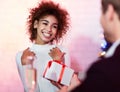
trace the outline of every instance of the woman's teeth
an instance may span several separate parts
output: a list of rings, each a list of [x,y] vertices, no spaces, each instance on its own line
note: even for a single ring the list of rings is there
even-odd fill
[[[52,35],[48,33],[44,33],[42,34],[46,37],[50,37]]]

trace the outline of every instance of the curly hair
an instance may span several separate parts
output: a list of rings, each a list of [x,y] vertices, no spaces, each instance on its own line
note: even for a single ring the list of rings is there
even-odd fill
[[[58,21],[58,30],[56,36],[54,40],[57,42],[66,34],[68,29],[69,29],[69,14],[65,9],[61,8],[59,4],[55,4],[54,2],[50,1],[43,1],[40,3],[38,3],[38,6],[34,8],[30,9],[30,15],[28,17],[27,24],[28,28],[28,32],[30,36],[30,40],[33,41],[36,39],[37,35],[37,31],[34,27],[34,24],[35,20],[38,20],[43,17],[48,15],[52,15],[55,16],[55,17]]]

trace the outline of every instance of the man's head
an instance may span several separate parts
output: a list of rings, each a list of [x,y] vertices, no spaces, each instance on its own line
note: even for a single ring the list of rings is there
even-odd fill
[[[102,6],[101,9],[102,7],[101,22],[104,32],[104,35],[106,40],[113,43],[114,42],[119,39],[120,39],[120,0],[102,0],[101,2]]]
[[[111,4],[118,15],[120,19],[120,0],[103,0],[101,1],[102,7],[102,11],[104,14],[107,10],[109,5]]]

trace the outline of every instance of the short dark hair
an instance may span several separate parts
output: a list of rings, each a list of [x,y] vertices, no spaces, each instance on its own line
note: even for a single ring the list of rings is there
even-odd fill
[[[43,1],[40,3],[38,3],[38,6],[34,8],[30,9],[30,14],[27,21],[28,31],[30,36],[30,40],[32,41],[36,39],[37,35],[37,31],[34,27],[34,23],[36,19],[37,20],[39,21],[39,19],[43,17],[48,15],[52,15],[55,16],[58,21],[58,30],[56,36],[54,40],[56,40],[57,43],[60,39],[61,38],[63,37],[63,34],[64,36],[69,28],[69,13],[64,9],[62,9],[58,3],[55,3],[51,1]]]
[[[118,15],[120,20],[120,0],[102,0],[101,4],[102,2],[102,9],[103,13],[105,13],[107,9],[109,4],[111,4]]]

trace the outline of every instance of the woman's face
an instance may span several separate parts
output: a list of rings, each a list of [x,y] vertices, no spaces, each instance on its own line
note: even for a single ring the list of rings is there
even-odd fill
[[[37,44],[47,44],[48,43],[55,38],[58,28],[58,22],[56,18],[52,15],[49,15],[45,16],[38,20],[40,21],[37,21],[37,19],[34,23],[34,28],[38,29],[37,30],[37,37],[35,41]]]

